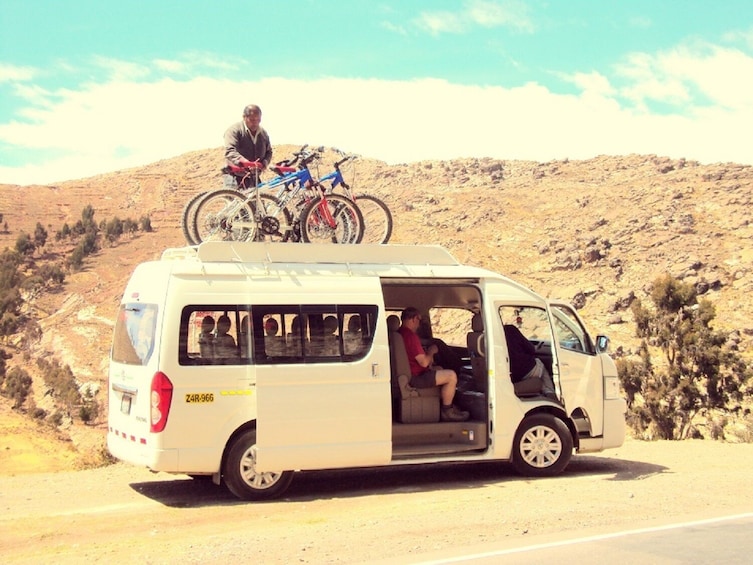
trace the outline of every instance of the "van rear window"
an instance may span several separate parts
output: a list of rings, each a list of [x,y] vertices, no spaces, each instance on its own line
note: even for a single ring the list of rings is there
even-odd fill
[[[157,314],[158,308],[156,304],[129,303],[131,304],[121,304],[116,321],[111,354],[111,359],[116,362],[132,365],[146,365],[151,357],[154,347]]]

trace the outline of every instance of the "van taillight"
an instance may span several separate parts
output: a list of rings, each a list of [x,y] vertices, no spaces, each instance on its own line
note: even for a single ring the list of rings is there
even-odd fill
[[[167,376],[161,372],[156,372],[152,379],[150,397],[150,431],[153,433],[158,433],[164,430],[170,409],[173,390],[173,385]]]

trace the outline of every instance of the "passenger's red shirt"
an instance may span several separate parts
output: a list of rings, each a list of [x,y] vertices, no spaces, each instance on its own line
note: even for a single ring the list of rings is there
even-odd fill
[[[416,355],[425,354],[425,351],[422,346],[419,338],[417,334],[411,330],[403,326],[401,326],[398,331],[404,340],[406,352],[408,356],[411,373],[411,376],[416,376],[426,371],[426,368],[421,366],[416,359]]]

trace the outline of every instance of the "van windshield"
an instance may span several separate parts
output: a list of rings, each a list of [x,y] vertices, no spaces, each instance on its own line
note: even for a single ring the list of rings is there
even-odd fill
[[[130,303],[132,304],[122,304],[118,313],[114,333],[111,360],[118,362],[133,365],[147,365],[154,348],[156,322],[158,307],[154,304]]]

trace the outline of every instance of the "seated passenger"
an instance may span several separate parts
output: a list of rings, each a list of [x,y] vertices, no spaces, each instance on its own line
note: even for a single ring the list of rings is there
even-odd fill
[[[548,397],[558,401],[552,379],[542,361],[535,356],[536,351],[533,345],[520,331],[514,324],[503,324],[510,361],[511,379],[514,384],[526,379],[537,378],[542,381],[542,393]]]
[[[226,315],[221,315],[217,322],[217,334],[214,339],[214,352],[217,357],[227,357],[236,356],[238,353],[235,340],[232,336],[227,333],[231,326],[231,319]]]
[[[267,356],[281,356],[285,355],[285,342],[283,336],[278,336],[279,325],[274,318],[269,318],[264,322],[265,340],[265,350]]]
[[[446,343],[442,340],[433,336],[430,327],[429,321],[422,318],[420,325],[416,332],[421,341],[422,345],[425,349],[432,345],[436,346],[437,351],[434,357],[434,362],[436,366],[452,370],[459,375],[464,365],[461,356]]]
[[[348,329],[344,332],[343,339],[344,350],[345,354],[352,355],[360,353],[363,347],[360,315],[352,315],[348,321]]]
[[[403,337],[411,371],[410,385],[415,388],[428,388],[436,386],[440,387],[441,406],[440,417],[441,421],[466,421],[469,417],[469,412],[459,410],[453,403],[457,382],[457,375],[452,369],[440,369],[433,366],[434,356],[438,351],[437,345],[432,344],[426,351],[422,346],[419,337],[416,333],[421,321],[421,315],[415,307],[407,307],[401,314],[401,325],[398,331]]]
[[[202,319],[200,332],[198,339],[199,348],[201,357],[211,359],[214,355],[214,337],[213,333],[215,326],[215,322],[213,316],[207,315]]]
[[[292,321],[290,327],[291,331],[287,335],[287,339],[286,350],[288,355],[295,356],[301,356],[302,352],[301,343],[302,343],[301,326],[301,320],[300,316],[295,316]]]
[[[319,356],[336,356],[340,355],[339,346],[339,336],[337,335],[338,327],[338,322],[336,317],[332,315],[327,315],[323,321],[323,334],[318,341],[318,350],[313,353]]]

